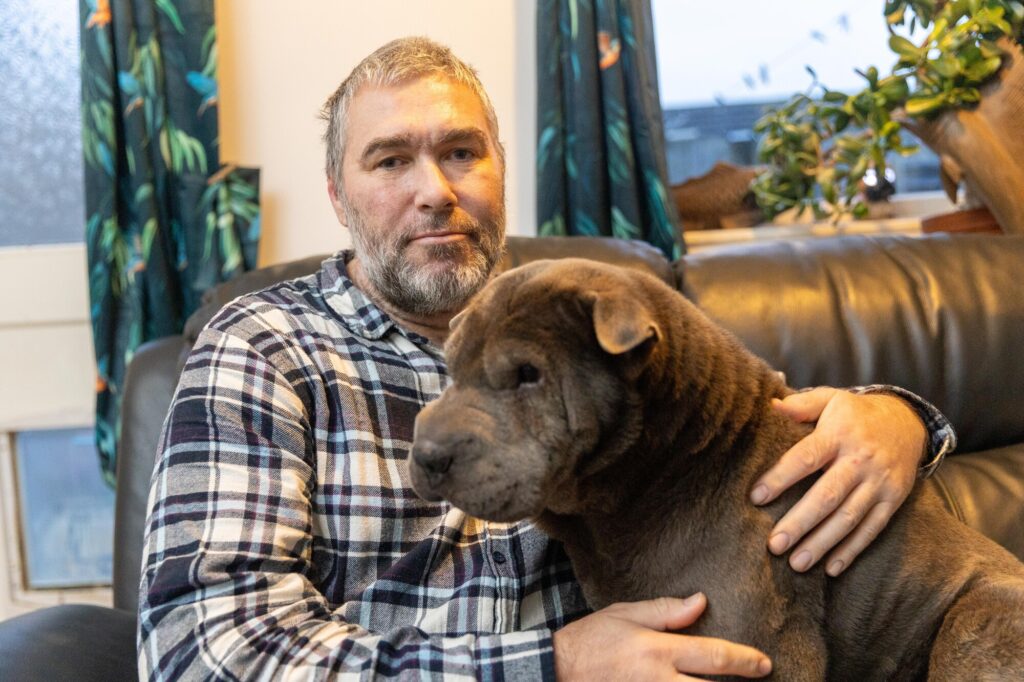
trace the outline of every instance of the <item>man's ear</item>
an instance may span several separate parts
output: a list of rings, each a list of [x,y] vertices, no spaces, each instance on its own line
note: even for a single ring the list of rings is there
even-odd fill
[[[327,187],[330,200],[335,213],[340,223],[347,227],[348,225],[347,213],[345,209],[344,203],[341,199],[337,188],[333,179],[328,176],[327,183]]]
[[[617,293],[601,293],[596,296],[593,308],[593,320],[595,332],[600,346],[607,352],[614,355],[620,355],[636,348],[650,339],[661,339],[661,331],[653,317],[642,303],[634,297]]]

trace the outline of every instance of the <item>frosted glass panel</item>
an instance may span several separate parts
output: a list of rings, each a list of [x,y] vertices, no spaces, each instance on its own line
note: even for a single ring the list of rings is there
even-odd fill
[[[80,95],[78,17],[78,0],[0,0],[0,77],[0,246],[77,242],[84,241],[84,211],[83,166],[80,135]]]
[[[21,520],[21,533],[28,587],[33,589],[111,584],[113,554],[114,492],[102,481],[91,428],[20,432],[15,445]]]

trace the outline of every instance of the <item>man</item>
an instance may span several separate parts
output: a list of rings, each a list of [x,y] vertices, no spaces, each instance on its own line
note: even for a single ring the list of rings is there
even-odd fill
[[[504,237],[504,159],[493,109],[474,72],[446,49],[424,39],[405,39],[385,45],[358,65],[325,106],[328,190],[339,220],[353,231],[354,249],[328,259],[317,274],[243,297],[225,307],[201,334],[185,367],[165,428],[150,498],[140,609],[140,673],[147,678],[209,677],[445,676],[496,679],[668,678],[683,673],[764,676],[771,668],[765,655],[741,644],[668,633],[694,623],[706,605],[704,596],[617,605],[589,614],[563,551],[530,525],[480,522],[449,506],[416,499],[404,470],[416,412],[447,384],[441,347],[451,318],[488,279],[501,254]],[[829,466],[822,478],[779,524],[768,544],[778,554],[796,545],[790,563],[803,571],[833,548],[828,571],[837,575],[875,535],[910,491],[925,447],[926,433],[920,417],[897,397],[820,389],[791,398],[778,408],[819,424],[814,434],[798,445],[751,492],[760,504],[811,472]],[[948,424],[932,429],[931,467],[952,444]],[[928,420],[942,419],[915,399]]]

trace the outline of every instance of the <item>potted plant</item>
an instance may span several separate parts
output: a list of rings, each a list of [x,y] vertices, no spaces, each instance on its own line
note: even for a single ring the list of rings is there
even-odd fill
[[[884,177],[888,153],[913,154],[918,147],[906,144],[903,130],[909,131],[939,154],[944,186],[954,199],[959,184],[988,208],[1004,231],[1024,234],[1024,57],[1021,53],[1024,4],[1015,0],[886,0],[885,15],[890,32],[889,46],[898,58],[888,74],[873,66],[860,72],[867,84],[859,93],[847,94],[814,83],[810,90],[765,115],[754,128],[763,135],[759,155],[768,168],[751,183],[758,204],[769,218],[789,209],[812,210],[818,217],[850,215],[862,218],[869,211],[862,192],[865,182]],[[918,26],[927,34],[912,40]]]

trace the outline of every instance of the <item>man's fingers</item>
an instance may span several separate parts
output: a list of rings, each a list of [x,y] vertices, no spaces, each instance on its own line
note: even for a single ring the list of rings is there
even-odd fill
[[[772,407],[777,411],[788,416],[792,419],[799,422],[812,422],[818,420],[825,407],[838,390],[830,387],[819,387],[810,390],[792,394],[781,400],[776,399],[772,401]]]
[[[806,534],[814,529],[827,518],[847,499],[860,482],[858,471],[847,467],[834,466],[813,484],[798,502],[783,516],[773,529],[769,537],[768,545],[770,550],[777,555],[784,553],[797,544]]]
[[[872,542],[885,527],[895,512],[899,505],[888,502],[880,502],[870,509],[854,531],[831,553],[825,565],[827,573],[834,578],[851,565],[854,559]]]
[[[679,640],[675,645],[674,663],[676,670],[682,673],[716,675],[737,675],[749,678],[763,677],[771,672],[771,661],[765,654],[751,647],[713,638],[678,636]]]
[[[765,504],[773,500],[782,492],[800,480],[817,471],[835,457],[835,446],[828,438],[817,432],[812,432],[789,449],[769,471],[764,474],[753,487],[749,498],[756,504]]]
[[[623,618],[649,629],[661,631],[682,629],[691,625],[701,616],[707,604],[705,595],[700,592],[683,599],[666,597],[643,601],[618,603],[608,608],[618,617]]]
[[[801,572],[809,569],[838,544],[862,522],[877,500],[876,488],[866,483],[854,484],[851,491],[839,499],[839,503],[831,513],[827,513],[816,522],[813,517],[794,520],[795,524],[815,524],[809,528],[799,527],[806,535],[801,542],[795,539],[790,544],[796,548],[792,551],[789,561],[792,568]],[[787,519],[785,517],[776,527],[785,532]],[[824,506],[814,511],[815,516],[824,513]],[[847,485],[840,481],[836,490],[840,491]],[[829,496],[827,504],[832,504],[831,493],[823,493]],[[792,537],[797,531],[789,531]]]

